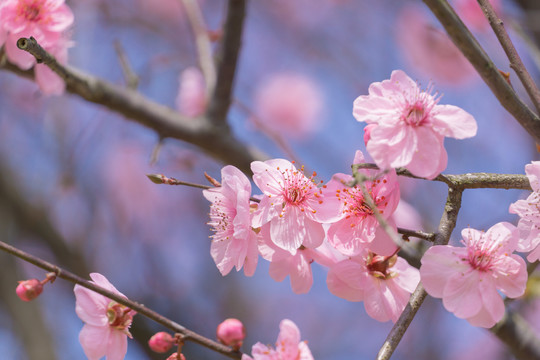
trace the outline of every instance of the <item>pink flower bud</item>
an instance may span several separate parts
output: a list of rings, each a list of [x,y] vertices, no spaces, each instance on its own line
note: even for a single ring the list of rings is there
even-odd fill
[[[20,281],[16,289],[16,293],[22,301],[31,301],[37,297],[41,294],[43,290],[43,286],[39,280],[35,279],[29,279],[31,280]]]
[[[165,332],[158,332],[152,336],[148,342],[149,347],[155,352],[160,353],[164,353],[171,349],[174,344],[174,338],[169,334]]]
[[[242,345],[243,340],[246,335],[245,329],[242,323],[238,320],[230,317],[217,326],[217,337],[219,341],[225,345],[230,346],[235,350],[238,350]]]
[[[367,144],[371,137],[371,131],[378,125],[376,124],[368,124],[368,125],[364,127],[364,142],[367,146]]]
[[[172,354],[165,360],[186,360],[185,356],[182,354],[178,355],[178,353],[176,352]]]

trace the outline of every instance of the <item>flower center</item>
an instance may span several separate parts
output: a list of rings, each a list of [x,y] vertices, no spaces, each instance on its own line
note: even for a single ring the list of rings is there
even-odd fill
[[[423,104],[419,103],[416,103],[409,108],[405,117],[405,120],[409,125],[414,126],[422,126],[426,117],[426,113]]]
[[[307,199],[315,193],[315,195],[319,191],[313,178],[317,175],[314,171],[310,179],[304,175],[304,168],[302,165],[301,170],[291,169],[286,169],[282,171],[283,179],[282,194],[285,201],[283,205],[302,206],[304,205]]]
[[[463,259],[468,262],[473,269],[485,272],[491,270],[499,259],[498,250],[504,245],[501,242],[488,238],[487,239],[484,234],[480,238],[476,239],[469,238],[467,245],[467,259]]]
[[[210,211],[210,220],[208,223],[212,228],[215,233],[214,237],[222,240],[227,239],[232,235],[234,231],[231,220],[235,217],[236,213],[234,209],[231,209],[224,204],[221,200],[219,200],[211,204]]]
[[[401,105],[401,120],[410,126],[415,127],[429,125],[431,121],[431,111],[436,106],[440,99],[440,96],[436,93],[432,95],[432,88],[430,84],[425,91],[421,90],[419,86],[409,92],[404,92]]]
[[[389,270],[394,266],[397,260],[397,256],[396,254],[389,256],[381,256],[370,252],[366,261],[366,266],[371,276],[381,279],[385,280],[394,277],[396,274]]]
[[[22,17],[28,21],[38,22],[42,19],[41,14],[43,2],[42,0],[25,0],[19,1],[17,9],[17,16]]]
[[[352,216],[363,219],[374,214],[373,210],[369,206],[365,200],[362,190],[358,186],[348,187],[336,191],[337,198],[345,204],[343,212],[347,217]],[[366,182],[365,185],[369,194],[382,215],[384,213],[384,209],[388,204],[385,196],[381,196],[379,197],[375,195],[377,185],[382,181],[378,179],[371,183]],[[383,179],[382,182],[386,183],[387,179]]]
[[[106,313],[107,319],[108,317],[109,326],[115,329],[120,330],[131,338],[131,335],[128,330],[132,322],[132,319],[136,312],[129,308],[114,301],[111,301],[108,306]]]

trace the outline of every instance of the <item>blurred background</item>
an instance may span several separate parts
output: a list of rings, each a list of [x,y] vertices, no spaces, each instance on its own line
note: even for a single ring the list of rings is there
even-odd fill
[[[253,278],[234,271],[222,278],[210,256],[209,205],[199,189],[156,185],[147,180],[146,173],[160,173],[187,181],[205,184],[204,171],[219,179],[222,165],[190,145],[169,138],[159,147],[156,133],[107,110],[72,95],[44,96],[34,82],[0,70],[0,239],[87,278],[90,271],[104,274],[122,293],[196,332],[214,339],[216,326],[228,316],[244,321],[248,334],[242,350],[250,353],[254,342],[274,344],[281,319],[294,320],[316,359],[373,359],[393,324],[377,322],[366,315],[363,304],[348,302],[328,293],[325,268],[313,266],[314,284],[309,294],[294,295],[287,279],[279,284],[268,276],[268,263],[261,258]],[[402,69],[425,88],[431,85],[442,97],[439,104],[455,104],[475,116],[479,126],[477,137],[461,141],[447,139],[445,143],[449,156],[447,173],[490,172],[523,174],[525,165],[539,158],[534,142],[499,104],[421,1],[315,0],[250,0],[229,121],[238,138],[263,150],[270,156],[294,159],[326,182],[336,172],[349,172],[356,149],[364,151],[363,125],[352,118],[352,100],[367,93],[370,83],[388,79],[392,70]],[[73,47],[69,49],[69,64],[120,85],[126,83],[114,43],[118,43],[139,79],[138,90],[147,97],[193,117],[205,107],[196,94],[202,88],[193,36],[180,0],[66,1],[74,12]],[[43,294],[34,302],[24,303],[15,296],[16,281],[33,277],[44,278],[44,271],[0,252],[0,350],[3,359],[84,359],[78,336],[83,324],[76,315],[73,285],[61,280],[46,286]],[[493,335],[447,313],[439,300],[428,297],[394,355],[394,359],[511,359]],[[540,14],[537,1],[500,1],[493,1],[534,79],[539,79]],[[517,217],[508,213],[509,204],[528,195],[520,190],[466,190],[453,241],[458,244],[461,228],[487,229],[500,220],[517,223]],[[446,186],[436,182],[402,179],[402,227],[435,232],[446,199]],[[507,60],[475,0],[456,0],[451,2],[500,69],[510,71]],[[142,316],[135,316],[126,359],[163,359],[167,356],[150,353],[146,343],[153,332],[165,330]],[[218,38],[226,6],[223,1],[199,0],[208,27]],[[190,342],[183,348],[188,359],[217,359],[223,357]],[[534,326],[540,325],[538,304],[532,300],[517,302]],[[527,99],[513,72],[510,80],[523,99]]]

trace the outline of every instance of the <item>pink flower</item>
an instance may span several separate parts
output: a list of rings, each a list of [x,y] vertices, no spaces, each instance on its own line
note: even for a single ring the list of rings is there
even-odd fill
[[[20,281],[16,289],[16,293],[18,297],[22,300],[27,302],[32,300],[38,297],[43,291],[43,284],[37,279],[30,279],[28,280]]]
[[[244,265],[244,273],[248,276],[254,275],[258,258],[256,234],[251,227],[250,201],[251,191],[251,185],[249,179],[239,170],[233,166],[228,165],[221,170],[222,182],[221,187],[204,190],[203,194],[206,199],[212,203],[210,213],[210,224],[215,232],[212,237],[211,254],[219,270],[223,276],[227,275],[234,266],[239,271]]]
[[[64,0],[4,0],[4,6],[0,7],[0,32],[4,36],[0,36],[0,40],[5,36],[5,50],[8,59],[17,65],[22,69],[30,69],[36,62],[35,58],[27,52],[19,50],[16,45],[17,40],[21,37],[28,37],[33,36],[43,48],[47,48],[55,45],[57,41],[61,40],[62,32],[72,25],[74,19],[71,11],[68,6],[64,4]],[[0,42],[0,46],[4,43]]]
[[[519,200],[510,205],[509,211],[520,216],[518,227],[520,234],[520,239],[517,250],[521,252],[530,252],[527,258],[530,263],[540,259],[540,171],[540,162],[534,160],[532,163],[525,166],[525,171],[529,180],[531,187],[533,191],[526,200]]]
[[[442,298],[444,307],[456,316],[467,320],[474,326],[489,328],[493,326],[503,317],[505,309],[503,301],[498,291],[512,298],[521,296],[525,290],[527,279],[526,265],[522,258],[512,253],[517,247],[519,236],[517,229],[509,223],[501,222],[484,232],[469,228],[462,231],[463,242],[466,247],[457,247],[446,245],[433,246],[422,256],[420,272],[422,284],[431,296]]]
[[[330,268],[327,279],[327,283],[330,293],[350,301],[363,301],[367,314],[376,320],[383,322],[390,320],[394,322],[398,319],[420,279],[418,270],[409,265],[405,260],[395,256],[382,256],[374,254],[366,249],[361,254],[340,262]]]
[[[370,133],[370,138],[367,144],[367,149],[377,165],[384,169],[400,167],[405,167],[416,176],[432,179],[445,169],[447,164],[447,154],[443,145],[444,137],[448,136],[460,139],[475,136],[477,129],[476,122],[472,116],[460,108],[450,105],[438,105],[439,98],[434,97],[427,91],[421,91],[418,85],[401,70],[396,70],[392,72],[390,80],[371,84],[369,88],[369,95],[360,96],[354,101],[353,114],[358,121],[364,121],[370,124],[378,124]]]
[[[457,47],[453,43],[443,29],[436,27],[434,22],[430,21],[429,13],[416,6],[405,6],[398,16],[396,23],[396,39],[406,60],[413,66],[415,70],[427,77],[451,85],[465,85],[478,77],[474,68]],[[477,5],[476,0],[472,1]]]
[[[91,360],[98,360],[105,356],[107,360],[123,360],[127,350],[127,337],[131,337],[129,330],[135,311],[113,301],[104,296],[76,284],[74,290],[76,298],[76,312],[79,317],[85,324],[79,335],[79,340],[88,359]],[[92,283],[97,285],[124,297],[104,276],[98,273],[91,273]]]
[[[320,124],[320,115],[323,105],[323,96],[317,84],[309,78],[299,74],[289,73],[283,73],[281,74],[276,74],[264,81],[260,87],[256,90],[255,101],[255,111],[266,126],[275,131],[293,138],[303,138],[314,133],[318,128]]]
[[[182,72],[179,78],[180,87],[178,95],[176,99],[176,106],[180,113],[190,117],[195,117],[203,114],[206,108],[207,99],[206,98],[206,87],[203,75],[199,69],[194,67],[189,67]]]
[[[259,161],[252,162],[251,167],[255,184],[261,189],[264,194],[253,219],[253,227],[259,227],[270,222],[270,237],[273,243],[294,255],[297,249],[302,245],[309,248],[315,248],[322,244],[324,233],[321,223],[332,221],[335,216],[335,206],[329,206],[335,199],[322,197],[322,192],[313,179],[315,172],[311,178],[307,178],[302,171],[297,170],[289,161],[281,159],[274,159],[263,162]]]
[[[149,347],[155,352],[160,353],[165,353],[171,349],[175,342],[174,338],[170,334],[166,332],[158,332],[151,337],[148,342]]]
[[[338,202],[331,203],[337,206],[338,220],[329,226],[327,234],[329,243],[346,256],[356,255],[362,251],[364,247],[368,246],[375,252],[382,255],[391,255],[396,250],[396,246],[386,232],[381,230],[378,221],[365,201],[361,187],[357,185],[352,187],[348,185],[354,179],[350,175],[338,173],[334,175],[323,190],[324,197],[337,197]],[[396,173],[392,170],[383,176],[380,171],[363,169],[358,171],[367,177],[377,179],[372,181],[366,181],[364,184],[367,191],[372,197],[379,212],[385,219],[389,219],[395,210],[400,200],[400,191]],[[359,164],[364,162],[363,154],[357,150],[353,164]]]
[[[259,252],[263,258],[271,262],[269,270],[269,274],[275,281],[280,282],[284,280],[287,276],[290,276],[290,281],[293,292],[297,294],[307,293],[310,289],[313,283],[313,277],[311,268],[311,264],[314,260],[315,254],[315,250],[310,249],[302,246],[293,254],[276,246],[270,239],[269,225],[264,225],[261,230],[261,236],[259,240]]]
[[[313,360],[313,357],[308,346],[306,341],[300,341],[300,332],[297,326],[290,320],[285,319],[280,322],[280,331],[274,348],[268,345],[265,345],[259,342],[252,346],[252,354],[253,358],[247,355],[243,355],[242,360]]]

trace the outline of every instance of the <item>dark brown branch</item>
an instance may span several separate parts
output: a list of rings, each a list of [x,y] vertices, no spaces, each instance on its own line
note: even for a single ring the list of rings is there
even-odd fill
[[[538,113],[540,113],[540,92],[522,61],[509,36],[505,28],[502,20],[498,17],[489,1],[485,0],[477,0],[481,7],[492,28],[505,52],[510,62],[510,66],[516,73],[528,94]]]
[[[207,113],[212,122],[221,126],[225,126],[225,122],[229,108],[231,104],[235,76],[241,44],[245,14],[246,14],[246,0],[229,0],[223,37],[217,57],[217,77],[216,86],[210,102]]]
[[[488,56],[474,37],[459,18],[446,0],[423,0],[435,15],[443,26],[454,43],[471,63],[491,90],[501,104],[527,131],[537,143],[540,143],[540,118],[524,104]]]
[[[388,335],[377,356],[376,360],[389,360],[402,338],[423,302],[427,294],[420,282],[410,297],[409,302]],[[442,216],[437,234],[436,233],[435,245],[446,245],[450,239],[452,232],[456,225],[458,213],[461,206],[461,202],[463,190],[450,187],[448,193],[447,202]]]
[[[242,352],[234,351],[228,347],[211,340],[188,329],[142,305],[118,295],[72,273],[62,269],[52,264],[12,246],[4,242],[0,241],[0,250],[4,251],[35,265],[47,271],[56,273],[58,277],[96,292],[129,308],[151,319],[169,329],[177,333],[181,333],[186,341],[192,341],[219,353],[234,359],[241,359]]]
[[[163,105],[153,102],[136,91],[122,87],[83,73],[70,67],[60,64],[34,40],[21,38],[18,45],[48,66],[66,81],[66,90],[79,96],[90,102],[102,105],[156,131],[161,138],[169,137],[182,140],[197,146],[211,156],[225,163],[234,165],[246,173],[251,173],[250,163],[255,160],[261,160],[267,157],[259,151],[246,147],[228,131],[212,125],[212,121],[205,117],[194,119],[186,117]],[[17,73],[30,77],[27,72],[17,71]],[[13,68],[10,64],[4,68]]]
[[[400,234],[405,238],[413,237],[422,239],[430,242],[434,242],[436,237],[436,234],[432,233],[428,233],[421,231],[416,231],[397,227],[397,232]]]

